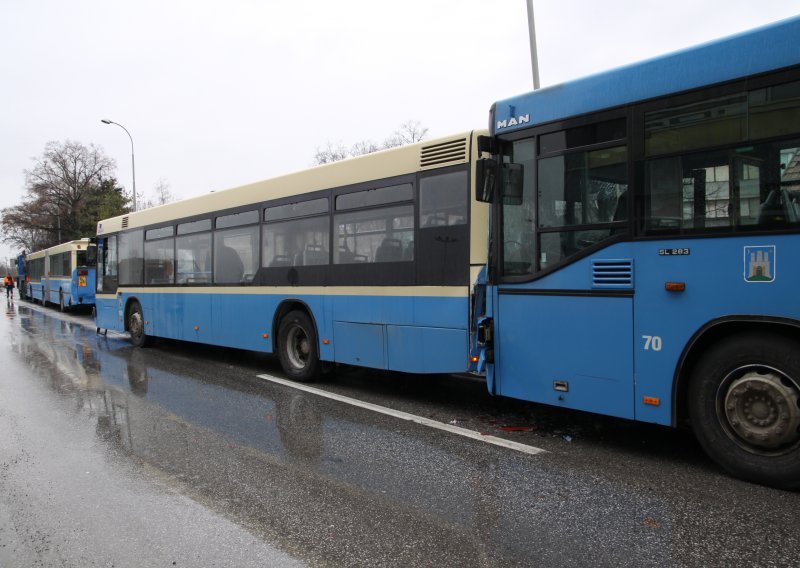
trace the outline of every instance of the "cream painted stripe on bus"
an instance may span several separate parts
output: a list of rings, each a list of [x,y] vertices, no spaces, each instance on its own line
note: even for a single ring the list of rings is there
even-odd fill
[[[437,287],[433,286],[361,287],[356,286],[326,287],[316,286],[302,287],[291,287],[240,286],[232,287],[210,286],[184,287],[180,286],[168,287],[157,287],[125,287],[120,289],[127,294],[136,294],[140,295],[162,293],[195,294],[274,295],[298,297],[308,295],[325,296],[359,296],[382,297],[431,297],[464,298],[469,297],[469,287],[461,286],[449,286]],[[102,294],[96,294],[97,299],[113,299],[116,295]]]
[[[493,445],[532,455],[547,453],[544,449],[501,438],[486,434],[412,414],[352,398],[266,374],[260,374],[258,378],[309,393],[396,418],[412,422]]]

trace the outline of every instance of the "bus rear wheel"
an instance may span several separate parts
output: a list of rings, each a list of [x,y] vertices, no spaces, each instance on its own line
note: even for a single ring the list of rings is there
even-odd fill
[[[785,489],[800,489],[800,344],[780,335],[765,334],[744,334],[731,337],[711,347],[695,368],[689,387],[689,411],[693,429],[698,440],[709,456],[733,475],[751,481]]]
[[[281,365],[287,376],[291,379],[302,382],[311,382],[317,380],[321,373],[322,367],[319,355],[317,338],[314,326],[309,316],[303,311],[295,310],[288,313],[280,322],[278,333],[278,352]]]
[[[145,322],[142,309],[138,302],[134,302],[129,308],[127,326],[130,336],[131,341],[135,347],[144,347],[152,344],[152,338],[145,333]]]

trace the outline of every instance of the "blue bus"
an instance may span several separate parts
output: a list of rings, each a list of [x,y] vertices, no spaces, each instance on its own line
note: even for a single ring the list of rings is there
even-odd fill
[[[63,243],[25,256],[24,263],[27,270],[25,292],[26,298],[34,302],[58,305],[62,312],[81,306],[91,308],[95,305],[96,269],[96,245],[88,238]]]
[[[312,381],[333,362],[415,373],[464,372],[468,367],[473,284],[486,263],[489,206],[474,199],[473,183],[478,141],[489,132],[480,131],[419,143],[325,165],[297,173],[100,221],[98,231],[97,328],[130,332],[133,343],[142,346],[157,337],[198,342],[277,354],[287,375],[295,380]]]
[[[477,199],[492,204],[492,223],[485,303],[478,327],[480,365],[492,394],[668,426],[690,425],[703,448],[721,467],[742,478],[785,488],[800,488],[800,59],[800,17],[661,57],[494,103],[490,114],[491,156],[478,161]]]
[[[17,279],[16,283],[20,299],[25,300],[26,298],[25,294],[27,289],[26,282],[27,271],[25,265],[25,260],[26,254],[24,250],[22,253],[18,254],[15,260],[15,264],[17,273]]]

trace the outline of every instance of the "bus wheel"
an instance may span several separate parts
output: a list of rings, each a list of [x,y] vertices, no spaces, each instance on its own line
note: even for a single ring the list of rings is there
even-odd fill
[[[142,309],[138,302],[134,302],[131,306],[128,313],[128,321],[127,325],[131,341],[136,347],[144,347],[150,345],[152,341],[152,338],[148,337],[145,332],[145,324]]]
[[[315,380],[319,377],[322,367],[319,357],[317,338],[314,327],[310,318],[305,312],[295,310],[288,313],[280,322],[278,334],[278,347],[280,363],[284,371],[289,378],[302,382],[310,382]]]
[[[690,418],[696,437],[705,450],[718,464],[737,477],[784,489],[800,489],[800,344],[779,335],[764,333],[759,335],[745,334],[731,337],[711,347],[694,370],[688,390]]]

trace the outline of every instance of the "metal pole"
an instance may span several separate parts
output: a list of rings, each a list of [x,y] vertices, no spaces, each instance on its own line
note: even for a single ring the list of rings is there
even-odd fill
[[[531,59],[534,91],[540,88],[538,64],[537,46],[536,41],[534,17],[533,4],[533,0],[527,0],[527,6],[528,20],[530,43]]]
[[[132,166],[133,188],[133,208],[134,212],[137,211],[137,198],[135,178],[135,162],[132,137],[131,142],[132,149],[131,156]],[[129,136],[130,138],[130,133]]]
[[[108,119],[101,119],[101,122],[105,124],[114,124],[122,128],[126,133],[129,137],[131,144],[132,177],[133,179],[133,211],[135,212],[137,209],[136,186],[135,177],[135,168],[134,145],[133,140],[131,135],[129,131],[122,125]]]

